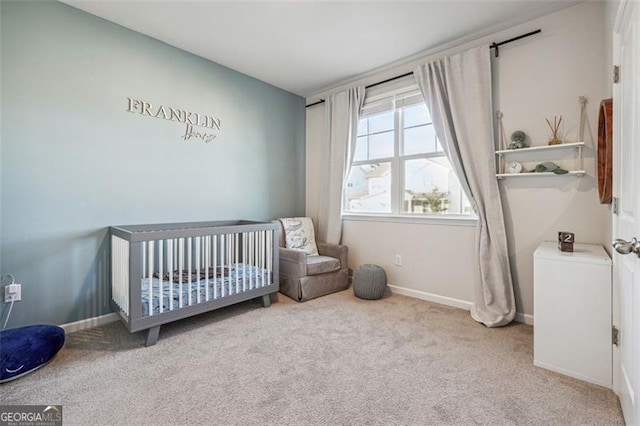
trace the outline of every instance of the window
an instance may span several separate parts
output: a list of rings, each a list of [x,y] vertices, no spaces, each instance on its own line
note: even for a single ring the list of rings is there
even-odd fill
[[[434,215],[472,215],[471,207],[436,136],[432,121],[421,94],[415,88],[411,91],[366,102],[360,118],[352,166],[344,190],[343,210],[347,213],[364,213],[419,216]]]

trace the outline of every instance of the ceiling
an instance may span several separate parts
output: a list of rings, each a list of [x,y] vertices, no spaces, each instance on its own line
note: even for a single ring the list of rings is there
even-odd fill
[[[100,1],[62,0],[67,4],[169,44],[301,96],[307,97],[366,73],[415,56],[429,50],[461,39],[489,34],[576,3],[568,0],[505,0],[499,1],[465,0],[400,2],[361,1],[339,2],[317,1],[262,1],[254,2],[118,0]]]

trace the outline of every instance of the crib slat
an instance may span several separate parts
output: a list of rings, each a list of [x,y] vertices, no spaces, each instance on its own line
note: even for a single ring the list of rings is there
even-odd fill
[[[225,297],[225,293],[226,293],[224,284],[225,278],[225,265],[226,267],[225,260],[225,240],[224,235],[220,235],[220,246],[221,266],[222,270],[221,293],[221,297]]]
[[[259,231],[260,244],[259,245],[259,251],[258,272],[257,270],[258,275],[258,279],[260,283],[260,287],[264,286],[264,283],[262,277],[262,270],[264,263],[264,236],[263,231]]]
[[[267,267],[267,257],[266,259],[267,248],[266,244],[267,240],[267,233],[266,231],[262,231],[263,236],[262,251],[263,255],[262,256],[262,266],[261,270],[262,278],[262,283],[263,287],[267,285],[266,280],[265,272]]]
[[[240,234],[236,233],[234,234],[235,244],[234,242],[235,251],[234,264],[236,288],[236,292],[240,292],[239,278],[238,263],[239,239],[238,241],[239,235]]]
[[[153,273],[154,267],[153,263],[154,257],[154,241],[149,241],[147,245],[148,245],[148,253],[147,258],[148,262],[147,271],[148,283],[149,283],[147,291],[148,291],[147,298],[149,307],[148,311],[150,316],[154,314],[153,309],[154,306],[153,301]]]
[[[218,265],[217,250],[218,240],[217,235],[213,235],[213,267],[217,278],[217,263]],[[214,299],[217,299],[218,297],[217,280],[214,280]]]
[[[242,236],[242,273],[243,281],[242,279],[243,287],[243,291],[247,291],[246,284],[246,273],[247,251],[247,236],[246,238],[247,233],[243,231]]]
[[[253,264],[254,243],[253,242],[253,232],[250,232],[248,236],[249,246],[248,251],[249,249],[249,260],[248,258],[249,266],[249,271],[248,275],[249,281],[249,289],[253,289],[253,275],[251,271],[251,268]]]
[[[191,306],[192,304],[192,281],[191,277],[192,271],[192,238],[188,236],[187,241],[187,256],[188,274],[187,283],[188,283],[187,287],[188,291],[188,305]]]
[[[167,242],[167,249],[168,253],[167,253],[169,276],[169,311],[174,309],[173,303],[174,305],[173,294],[173,271],[174,265],[173,261],[174,257],[174,250],[173,246],[174,240],[170,238]]]
[[[201,237],[195,237],[195,256],[196,266],[195,264],[196,272],[196,288],[197,292],[196,297],[196,303],[201,303],[200,288],[200,272],[201,268],[200,255]]]
[[[229,295],[234,294],[233,290],[231,273],[232,269],[231,270],[232,266],[233,241],[231,237],[231,234],[226,234],[225,237],[227,241],[227,265],[229,269],[228,289],[228,293]]]
[[[179,292],[179,308],[182,308],[184,305],[183,296],[183,292],[182,271],[184,268],[184,238],[179,238],[178,241],[178,276],[179,288],[178,286]]]
[[[256,230],[256,232],[254,232],[255,236],[254,255],[254,261],[252,264],[253,270],[252,268],[252,273],[254,281],[254,288],[258,288],[259,286],[258,276],[259,256],[259,234]]]
[[[209,302],[209,273],[208,273],[210,265],[210,236],[206,236],[204,240],[204,248],[205,270],[205,300]],[[213,278],[215,283],[215,270]]]
[[[159,284],[158,288],[159,306],[159,313],[163,313],[164,299],[163,273],[163,250],[164,240],[158,240],[158,258]]]

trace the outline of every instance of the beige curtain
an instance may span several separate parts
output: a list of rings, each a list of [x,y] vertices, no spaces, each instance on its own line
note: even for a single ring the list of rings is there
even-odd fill
[[[516,309],[507,246],[506,233],[500,194],[496,177],[491,80],[490,48],[485,45],[417,67],[414,74],[432,116],[436,133],[458,177],[462,187],[473,206],[478,218],[476,240],[479,263],[480,284],[476,291],[475,303],[470,311],[473,319],[490,327],[505,325],[515,319]]]
[[[321,179],[320,186],[318,220],[318,239],[324,243],[340,244],[342,235],[342,192],[344,183],[348,176],[355,148],[358,119],[364,100],[365,90],[361,85],[329,96],[325,101],[325,125],[322,152]]]

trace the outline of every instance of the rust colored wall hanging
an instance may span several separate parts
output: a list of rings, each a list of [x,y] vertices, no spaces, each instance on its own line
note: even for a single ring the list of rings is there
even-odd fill
[[[599,112],[598,137],[597,162],[598,168],[598,187],[600,202],[602,204],[610,204],[612,200],[612,126],[613,122],[612,111],[612,99],[605,99],[601,101]]]

